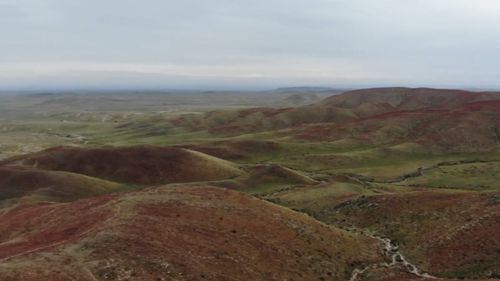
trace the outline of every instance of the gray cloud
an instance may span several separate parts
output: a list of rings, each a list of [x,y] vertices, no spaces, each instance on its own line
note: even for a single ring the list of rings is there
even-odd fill
[[[488,87],[499,86],[500,42],[500,2],[495,0],[258,0],[251,1],[233,0],[185,0],[181,1],[159,0],[138,1],[134,0],[0,0],[0,87],[77,85],[82,86],[145,85],[187,87],[198,85],[215,87],[261,86],[312,84],[331,85],[381,84],[478,86]]]

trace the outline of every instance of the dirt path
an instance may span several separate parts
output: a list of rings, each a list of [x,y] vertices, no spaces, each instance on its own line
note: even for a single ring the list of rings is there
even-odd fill
[[[362,182],[374,183],[387,184],[395,184],[402,183],[408,179],[420,177],[426,175],[424,174],[433,170],[441,167],[462,165],[469,164],[485,163],[500,162],[500,159],[494,159],[492,160],[460,160],[439,162],[439,163],[430,166],[424,167],[420,167],[415,171],[403,174],[397,177],[392,179],[382,180],[357,174],[350,174],[349,176],[354,178]]]
[[[436,277],[422,271],[415,265],[409,262],[403,254],[399,251],[399,247],[393,242],[390,239],[378,236],[356,228],[349,228],[348,231],[358,234],[361,234],[379,240],[384,246],[384,253],[386,257],[390,259],[390,262],[386,262],[369,265],[362,268],[356,268],[352,273],[349,281],[356,281],[363,274],[368,271],[379,268],[401,268],[409,273],[421,278],[428,279],[435,279]]]

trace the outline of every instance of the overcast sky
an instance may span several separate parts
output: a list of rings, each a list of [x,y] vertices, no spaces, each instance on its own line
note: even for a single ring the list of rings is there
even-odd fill
[[[87,87],[194,88],[258,88],[307,85],[314,86],[346,86],[395,85],[418,86],[500,87],[500,0],[220,0],[0,0],[0,88],[83,88]]]

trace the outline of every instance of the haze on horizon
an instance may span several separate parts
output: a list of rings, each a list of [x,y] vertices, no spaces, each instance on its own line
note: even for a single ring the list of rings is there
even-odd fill
[[[500,54],[500,1],[492,0],[282,0],[264,1],[221,0],[215,1],[191,0],[178,1],[164,0],[104,0],[0,0],[0,89],[169,87],[177,88],[262,88],[305,85],[320,86],[387,85],[472,87],[485,88],[500,87]]]

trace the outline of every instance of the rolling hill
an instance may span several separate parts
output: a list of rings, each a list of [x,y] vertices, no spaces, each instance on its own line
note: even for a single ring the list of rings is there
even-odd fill
[[[437,152],[456,152],[490,150],[497,148],[500,142],[500,92],[471,92],[459,90],[448,90],[421,88],[378,88],[352,91],[330,97],[314,104],[295,108],[256,108],[237,111],[213,111],[202,116],[184,115],[171,121],[174,127],[184,127],[193,130],[206,130],[214,135],[226,136],[275,130],[277,134],[299,140],[318,141],[335,141],[347,139],[371,145],[381,145],[407,143],[427,145]]]
[[[227,161],[202,153],[181,148],[176,148],[149,146],[133,146],[128,147],[83,148],[73,147],[58,147],[31,154],[16,157],[3,161],[3,164],[14,164],[46,170],[71,172],[123,183],[146,185],[185,182],[220,180],[236,177],[243,173],[237,166]]]
[[[500,208],[499,191],[480,192],[470,191],[442,190],[427,188],[416,189],[393,186],[364,186],[359,182],[336,183],[332,186],[307,187],[300,189],[284,191],[269,198],[273,201],[308,213],[324,222],[348,228],[352,226],[370,231],[391,239],[405,253],[406,257],[434,276],[445,278],[470,279],[497,278],[500,270],[500,241],[495,234],[499,232]]]
[[[154,188],[132,193],[108,195],[74,202],[70,204],[43,204],[18,207],[0,215],[0,281],[58,280],[212,280],[347,280],[356,266],[382,261],[379,243],[374,239],[351,233],[320,223],[304,215],[237,192],[211,187],[184,187],[174,187]]]
[[[435,273],[442,277],[459,278],[494,278],[500,270],[500,241],[494,234],[500,232],[500,208],[498,192],[478,193],[459,192],[455,193],[431,191],[423,191],[414,193],[373,196],[344,203],[337,208],[342,217],[358,226],[375,229],[379,232],[395,239],[412,259],[419,262],[428,272]]]
[[[165,97],[162,92],[143,96],[154,99],[138,104],[138,112],[130,111],[137,97],[114,94],[103,100],[103,105],[87,112],[89,119],[72,110],[76,100],[86,100],[86,95],[43,95],[34,97],[38,102],[26,108],[51,108],[46,112],[36,112],[46,119],[2,123],[2,151],[17,155],[0,161],[0,281],[65,280],[89,281],[114,280],[349,280],[353,281],[454,280],[493,280],[500,277],[499,205],[500,135],[500,93],[420,88],[382,88],[351,91],[309,103],[326,94],[337,94],[329,89],[277,89],[271,101],[259,101],[263,95],[242,98],[240,93],[220,106],[203,104],[212,97],[223,98],[231,93],[207,93],[203,100],[190,100],[184,108],[199,107],[204,109],[175,113],[162,111],[169,101],[186,101],[189,97]],[[112,104],[115,118],[99,118],[108,114],[102,110]],[[283,108],[278,104],[291,93],[299,94],[285,99],[293,107]],[[93,95],[85,106],[99,103],[100,95]],[[45,136],[57,136],[40,146]],[[81,137],[82,141],[71,141],[73,136]]]
[[[14,204],[20,201],[24,202],[31,201],[35,202],[40,201],[66,202],[114,192],[127,189],[122,185],[112,182],[77,174],[57,171],[47,171],[18,166],[0,166],[0,207]]]

